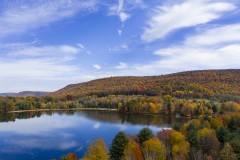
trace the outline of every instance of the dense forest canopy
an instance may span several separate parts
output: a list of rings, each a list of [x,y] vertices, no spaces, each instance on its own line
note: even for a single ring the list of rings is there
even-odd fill
[[[221,98],[233,100],[239,100],[240,92],[240,69],[232,69],[230,70],[209,70],[195,71],[181,72],[172,74],[157,76],[133,77],[115,77],[99,79],[84,83],[69,85],[64,88],[50,94],[50,96],[61,98],[68,96],[79,97],[87,96],[96,95],[101,97],[109,95],[140,95],[157,96],[170,95],[174,97],[181,98]]]

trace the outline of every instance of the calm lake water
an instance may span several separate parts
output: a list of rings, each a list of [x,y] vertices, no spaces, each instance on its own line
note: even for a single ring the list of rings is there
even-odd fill
[[[186,122],[188,119],[177,118],[158,115],[123,115],[116,112],[92,111],[78,111],[74,112],[32,112],[8,114],[0,117],[0,160],[29,160],[34,159],[39,160],[60,159],[61,156],[70,152],[75,152],[80,157],[82,157],[90,143],[98,138],[103,138],[108,146],[110,146],[112,140],[119,131],[123,131],[129,134],[136,134],[144,127],[149,127],[155,134],[163,128],[170,128],[173,124]]]

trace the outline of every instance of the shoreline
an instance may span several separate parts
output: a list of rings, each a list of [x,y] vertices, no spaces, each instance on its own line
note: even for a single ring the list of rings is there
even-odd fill
[[[30,112],[34,112],[41,111],[39,112],[44,111],[70,111],[85,110],[100,111],[110,111],[115,112],[119,111],[117,109],[101,108],[73,108],[69,109],[40,109],[30,110],[26,110],[10,111],[6,113],[15,113]]]

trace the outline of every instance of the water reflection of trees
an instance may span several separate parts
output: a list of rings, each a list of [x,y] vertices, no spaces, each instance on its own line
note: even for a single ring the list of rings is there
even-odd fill
[[[90,111],[84,112],[86,111],[82,112],[75,113],[82,116],[86,116],[88,118],[99,121],[103,122],[114,123],[128,123],[133,124],[152,125],[162,126],[166,125],[166,127],[171,126],[175,124],[183,123],[187,121],[189,119],[183,118],[176,118],[173,116],[158,115],[154,115],[134,114],[123,114],[116,112],[108,112]]]
[[[0,115],[0,122],[7,122],[14,121],[17,119],[28,119],[40,117],[44,115],[46,115],[50,116],[54,114],[68,116],[73,116],[73,115],[81,117],[85,117],[89,119],[110,123],[127,123],[134,124],[149,125],[153,125],[162,126],[166,125],[166,127],[172,126],[175,124],[181,124],[187,121],[189,119],[183,118],[176,118],[173,116],[158,115],[130,114],[122,114],[117,112],[99,111],[57,111],[51,112],[53,111],[48,111],[46,112],[30,112],[12,113],[4,114]]]
[[[40,116],[46,115],[50,116],[54,114],[63,115],[68,115],[70,116],[74,114],[74,111],[60,111],[56,112],[50,111],[31,111],[29,112],[20,112],[12,113],[0,114],[0,122],[13,122],[17,119],[28,119],[42,117]]]

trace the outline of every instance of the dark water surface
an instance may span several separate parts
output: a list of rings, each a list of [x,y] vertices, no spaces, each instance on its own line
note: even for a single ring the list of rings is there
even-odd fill
[[[173,124],[186,122],[188,119],[177,118],[160,115],[137,115],[131,114],[127,115],[123,115],[116,112],[92,111],[78,111],[74,112],[37,112],[15,113],[0,116],[0,160],[29,160],[34,159],[39,160],[60,159],[61,156],[70,152],[75,152],[80,157],[82,157],[90,143],[98,138],[103,138],[108,146],[110,145],[113,138],[119,131],[123,131],[129,134],[136,134],[144,127],[149,127],[155,134],[163,128],[170,128]]]

